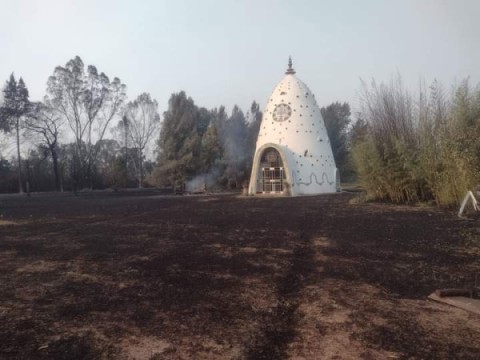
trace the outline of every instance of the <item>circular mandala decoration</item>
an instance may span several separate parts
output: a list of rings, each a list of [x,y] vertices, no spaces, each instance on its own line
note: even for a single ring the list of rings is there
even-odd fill
[[[289,105],[285,104],[280,104],[275,106],[275,108],[272,116],[274,121],[282,122],[290,118],[292,111]]]

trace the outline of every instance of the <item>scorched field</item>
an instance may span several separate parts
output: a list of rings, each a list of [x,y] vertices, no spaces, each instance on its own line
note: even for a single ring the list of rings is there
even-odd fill
[[[453,212],[425,206],[415,207],[352,202],[353,195],[348,193],[296,198],[257,198],[227,195],[166,196],[155,193],[96,192],[78,195],[34,195],[30,198],[12,195],[0,197],[0,358],[5,359],[404,359],[480,359],[480,316],[426,299],[437,288],[474,286],[475,274],[480,273],[480,219],[458,219]]]

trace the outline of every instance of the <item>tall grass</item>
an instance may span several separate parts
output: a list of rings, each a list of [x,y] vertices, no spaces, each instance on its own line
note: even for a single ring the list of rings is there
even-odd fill
[[[413,94],[406,90],[399,77],[388,84],[362,83],[360,116],[366,123],[367,131],[352,143],[352,159],[360,180],[367,193],[368,197],[379,200],[387,200],[397,203],[409,203],[432,200],[441,205],[447,206],[458,204],[467,190],[480,183],[480,88],[470,86],[468,78],[457,85],[447,94],[440,83],[435,81],[428,89],[423,83],[417,93]]]

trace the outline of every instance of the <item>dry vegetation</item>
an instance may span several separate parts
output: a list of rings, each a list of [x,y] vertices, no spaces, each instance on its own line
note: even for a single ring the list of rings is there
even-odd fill
[[[390,84],[377,85],[374,81],[371,86],[364,85],[362,93],[362,109],[359,116],[363,120],[356,125],[351,133],[353,147],[351,152],[357,173],[370,198],[392,201],[398,203],[414,203],[420,201],[433,201],[439,205],[448,206],[459,204],[467,191],[480,184],[480,86],[472,87],[467,80],[455,86],[448,93],[436,80],[428,89],[424,84],[416,96],[411,94],[402,84],[401,79],[398,78]]]
[[[480,351],[480,317],[456,308],[427,301],[425,297],[437,287],[472,286],[475,273],[480,273],[480,237],[478,220],[462,220],[437,208],[399,206],[383,204],[352,204],[350,194],[294,198],[247,198],[230,195],[180,196],[104,192],[83,194],[78,197],[54,195],[32,197],[4,196],[0,200],[0,358],[83,359],[103,358],[168,359],[351,359],[394,358],[477,359]]]

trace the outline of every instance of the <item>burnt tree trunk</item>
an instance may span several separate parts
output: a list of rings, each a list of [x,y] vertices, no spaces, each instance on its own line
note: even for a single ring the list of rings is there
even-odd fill
[[[53,165],[53,169],[55,178],[55,187],[57,191],[61,191],[60,180],[58,164],[58,156],[55,149],[54,148],[50,148],[51,152]]]
[[[20,119],[17,117],[15,126],[16,128],[16,132],[17,152],[17,157],[18,165],[17,169],[18,177],[19,193],[22,194],[24,193],[22,179],[21,161],[20,148],[20,134],[19,123]]]
[[[143,162],[143,154],[142,150],[139,150],[139,186],[137,187],[142,188],[143,186],[144,175]]]
[[[29,197],[32,195],[30,194],[31,188],[31,179],[30,166],[30,162],[28,158],[27,158],[25,162],[26,166],[26,186],[27,196]]]

